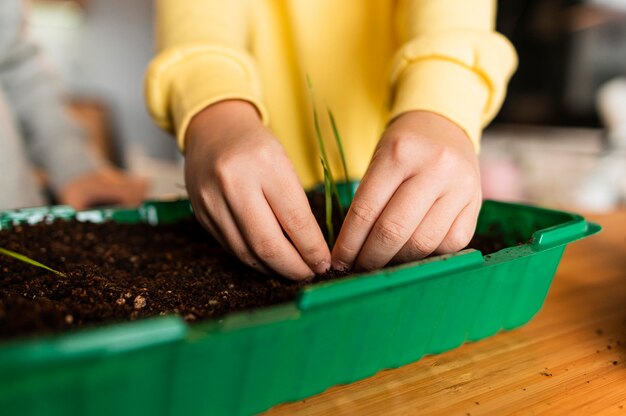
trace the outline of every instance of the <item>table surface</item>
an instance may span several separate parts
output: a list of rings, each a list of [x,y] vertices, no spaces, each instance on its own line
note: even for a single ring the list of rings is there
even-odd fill
[[[478,415],[531,414],[535,415],[592,414],[626,414],[626,210],[615,213],[585,216],[591,221],[600,223],[604,229],[600,234],[568,245],[543,308],[531,322],[522,328],[498,334],[485,340],[467,344],[446,353],[424,357],[419,361],[397,369],[381,371],[377,375],[355,383],[331,388],[325,392],[302,401],[280,405],[268,411],[266,415],[326,415],[330,414],[387,415],[427,414],[432,415]]]

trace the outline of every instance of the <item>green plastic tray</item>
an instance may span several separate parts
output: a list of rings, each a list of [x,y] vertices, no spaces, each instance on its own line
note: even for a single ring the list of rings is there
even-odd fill
[[[510,241],[510,247],[484,257],[479,251],[470,250],[306,288],[294,302],[251,312],[233,314],[221,320],[190,325],[173,316],[119,324],[39,339],[0,343],[0,413],[20,415],[196,415],[236,415],[257,413],[281,402],[297,400],[319,393],[333,385],[352,382],[372,375],[382,369],[397,367],[420,359],[424,354],[434,354],[523,325],[541,308],[566,244],[598,232],[600,227],[575,214],[486,200],[480,214],[478,231],[486,231],[496,222]],[[67,206],[0,212],[0,230],[19,223],[74,217],[87,221],[147,222],[154,225],[174,221],[192,215],[188,201],[148,202],[136,210],[105,209],[76,213]],[[520,235],[531,242],[518,246],[515,239]]]

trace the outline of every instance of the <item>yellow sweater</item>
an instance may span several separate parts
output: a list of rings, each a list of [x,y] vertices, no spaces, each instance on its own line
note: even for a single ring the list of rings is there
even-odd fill
[[[159,53],[149,67],[146,79],[146,94],[149,111],[158,125],[176,133],[180,149],[184,149],[185,131],[192,117],[208,105],[226,99],[243,99],[252,103],[283,145],[295,166],[304,188],[321,181],[322,176],[312,120],[312,107],[306,77],[311,79],[327,148],[334,149],[326,108],[333,110],[341,134],[351,175],[358,179],[364,173],[374,148],[386,124],[397,115],[412,110],[427,110],[443,115],[463,128],[478,149],[481,130],[493,117],[502,103],[507,83],[516,65],[516,55],[509,42],[494,31],[495,0],[158,0],[157,5],[157,32]],[[337,153],[329,150],[332,168],[338,177],[341,171]]]

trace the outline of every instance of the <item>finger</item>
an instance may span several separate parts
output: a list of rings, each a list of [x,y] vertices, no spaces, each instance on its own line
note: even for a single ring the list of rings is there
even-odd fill
[[[331,259],[329,250],[321,230],[314,217],[305,194],[297,179],[295,175],[283,175],[282,181],[264,189],[265,196],[275,216],[306,264],[317,274],[322,274],[328,271]]]
[[[404,246],[439,197],[439,187],[433,187],[431,179],[422,175],[413,177],[400,185],[372,228],[355,262],[355,269],[369,270],[384,267]]]
[[[454,221],[443,241],[435,251],[438,254],[445,254],[457,252],[467,247],[474,234],[480,209],[480,200],[474,200],[460,212],[458,216]]]
[[[91,195],[90,199],[95,202],[104,201],[117,205],[127,207],[135,206],[141,203],[143,199],[142,192],[131,184],[129,184],[124,188],[115,186]]]
[[[436,251],[448,233],[453,223],[459,214],[465,210],[461,200],[454,200],[453,197],[447,194],[437,200],[422,220],[413,234],[394,258],[394,262],[402,263],[424,258]]]
[[[211,223],[217,232],[213,236],[220,235],[223,240],[223,246],[230,250],[236,257],[249,266],[265,274],[271,274],[271,272],[253,252],[247,244],[240,232],[238,227],[227,203],[222,198],[216,197],[210,199],[205,197],[201,207],[206,213],[206,218],[211,218]]]
[[[144,199],[150,186],[150,182],[146,179],[142,178],[133,178],[129,180],[129,185],[125,187],[127,190],[124,199],[123,203],[126,205],[135,206],[140,204]]]
[[[404,179],[401,173],[387,163],[373,160],[361,183],[349,208],[332,252],[332,268],[338,270],[346,270],[351,268],[368,236],[373,226],[398,187]]]
[[[241,200],[241,194],[233,195],[227,195],[228,203],[238,228],[242,233],[244,239],[253,252],[269,267],[285,277],[295,280],[303,280],[313,277],[314,273],[304,261],[296,249],[286,238],[280,225],[262,192],[249,191],[245,200]]]
[[[225,248],[226,250],[231,251],[223,235],[213,220],[209,215],[206,209],[203,207],[196,209],[195,204],[192,203],[193,211],[195,216],[199,222],[219,244]]]
[[[121,171],[110,167],[105,167],[98,171],[99,177],[104,181],[108,181],[109,183],[116,184],[123,184],[124,180],[124,176]]]
[[[71,193],[60,198],[62,204],[71,206],[74,210],[79,211],[87,209],[89,206],[89,202],[86,198],[81,195],[77,193]]]
[[[88,182],[84,183],[80,193],[80,197],[84,206],[92,206],[96,204],[120,205],[129,207],[138,205],[142,201],[147,189],[147,181],[140,179],[128,178],[118,184],[117,179],[112,183],[112,179],[104,178],[100,178],[88,187]]]

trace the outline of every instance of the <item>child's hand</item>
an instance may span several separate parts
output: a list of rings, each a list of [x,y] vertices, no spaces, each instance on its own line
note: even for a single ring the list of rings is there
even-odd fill
[[[57,195],[60,203],[72,206],[75,210],[80,210],[104,204],[109,205],[136,206],[140,204],[145,197],[149,183],[144,179],[127,173],[114,168],[106,167],[78,177],[72,180],[60,189]]]
[[[434,252],[447,253],[458,251],[468,244],[474,232],[481,203],[481,194],[478,159],[471,142],[460,128],[445,118],[429,112],[409,112],[400,116],[389,125],[379,143],[369,167],[350,207],[333,251],[333,269],[373,269],[382,267],[392,260],[396,262],[404,262],[422,258]]]
[[[330,252],[309,206],[306,196],[293,167],[282,147],[268,129],[262,124],[254,107],[245,101],[228,100],[211,105],[194,117],[187,132],[185,177],[187,189],[197,218],[216,239],[245,263],[266,273],[269,268],[291,279],[303,279],[311,277],[316,273],[323,273],[330,268]]]

